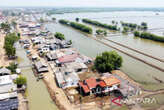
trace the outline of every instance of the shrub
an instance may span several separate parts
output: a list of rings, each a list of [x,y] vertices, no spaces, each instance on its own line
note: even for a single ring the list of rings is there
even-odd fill
[[[27,82],[27,81],[26,77],[20,76],[17,78],[16,77],[15,83],[16,83],[18,87],[22,87],[23,84],[24,86]]]
[[[116,53],[118,52],[113,51],[107,52],[109,51],[106,51],[96,57],[96,59],[94,63],[94,67],[97,68],[95,69],[102,73],[107,72],[109,72],[116,69],[120,68],[122,65],[123,60],[121,56]]]
[[[63,40],[65,40],[65,38],[64,34],[60,33],[61,32],[56,32],[54,36],[58,39]]]

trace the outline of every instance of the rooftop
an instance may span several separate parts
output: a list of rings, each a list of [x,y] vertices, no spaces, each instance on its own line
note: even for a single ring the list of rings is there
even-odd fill
[[[68,55],[65,55],[59,58],[58,59],[59,62],[62,63],[71,62],[75,60],[79,55],[77,54],[72,54]]]
[[[106,77],[104,76],[100,78],[105,82],[107,86],[111,86],[116,84],[120,84],[121,81],[114,76],[112,75],[108,76],[110,77]]]

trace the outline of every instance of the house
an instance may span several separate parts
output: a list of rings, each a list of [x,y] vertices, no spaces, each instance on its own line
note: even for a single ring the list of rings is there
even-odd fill
[[[38,59],[38,56],[36,55],[32,55],[32,61],[34,61]]]
[[[54,61],[58,59],[56,53],[54,52],[49,52],[51,53],[47,53],[46,56],[47,60],[50,61]]]
[[[18,106],[19,102],[18,103],[18,98],[14,98],[10,99],[0,100],[0,110],[18,110]]]
[[[20,23],[19,28],[27,28],[28,26],[28,24],[27,24],[23,23],[25,24],[21,24]]]
[[[70,68],[74,70],[74,71],[79,73],[82,72],[86,72],[88,69],[87,65],[83,64],[85,63],[72,62],[70,63],[65,63],[64,65],[66,68]]]
[[[77,76],[77,72],[76,74],[73,70],[67,68],[63,69],[63,68],[61,69],[65,71],[59,71],[55,73],[55,76],[57,77],[55,77],[59,87],[64,88],[64,89],[67,88],[78,87],[78,83],[80,79],[78,75]]]
[[[62,48],[70,48],[72,45],[68,43],[70,42],[63,40],[59,43],[61,49]]]
[[[0,69],[0,76],[9,75],[11,74],[11,71],[8,69],[4,67]]]
[[[95,78],[91,78],[93,77],[90,78],[83,81],[79,82],[80,92],[86,94],[87,95],[92,94],[96,94],[101,92],[103,90],[100,88],[106,87],[106,84],[102,81]]]
[[[50,51],[51,50],[47,47],[43,47],[44,48],[40,48],[42,49],[38,51],[41,53],[46,53]]]
[[[2,100],[12,98],[16,98],[17,96],[17,86],[18,85],[14,84],[13,80],[17,78],[17,75],[8,75],[4,76],[0,76],[0,89],[1,87],[0,92],[0,100]]]
[[[115,90],[119,90],[119,88],[121,81],[114,76],[112,75],[107,76],[109,77],[104,76],[98,79],[94,78],[90,78],[83,81],[79,82],[79,85],[81,92],[87,95],[92,94],[102,94],[110,92]]]
[[[65,55],[59,58],[58,59],[56,63],[58,64],[56,65],[61,65],[65,63],[67,63],[74,62],[79,55],[77,54],[71,54],[69,55]]]
[[[47,72],[48,72],[48,68],[46,64],[45,64],[40,61],[36,61],[34,64],[35,67],[38,73]]]
[[[119,90],[118,89],[120,85],[121,81],[114,76],[110,74],[109,76],[104,76],[100,78],[103,82],[104,80],[104,82],[106,85],[105,89],[104,87],[104,92],[110,92],[115,90]]]
[[[55,50],[59,47],[55,44],[51,43],[50,46],[50,50]]]

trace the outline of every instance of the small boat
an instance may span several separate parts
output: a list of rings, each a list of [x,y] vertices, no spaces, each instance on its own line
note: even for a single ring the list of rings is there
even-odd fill
[[[39,74],[37,80],[38,82],[39,80],[44,78],[43,74]]]
[[[45,77],[43,75],[39,75],[38,78],[39,79],[43,79]]]

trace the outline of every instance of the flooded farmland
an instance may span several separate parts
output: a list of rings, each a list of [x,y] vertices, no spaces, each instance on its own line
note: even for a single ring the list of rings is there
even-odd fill
[[[147,22],[148,24],[149,29],[153,29],[155,34],[155,29],[160,28],[162,28],[164,21],[164,13],[159,13],[159,16],[155,15],[155,12],[105,12],[99,13],[71,13],[67,14],[53,15],[58,19],[64,19],[73,20],[77,17],[82,18],[87,18],[97,20],[106,23],[111,24],[112,19],[113,20],[118,21],[123,21],[135,23]],[[134,80],[138,82],[146,89],[151,90],[155,90],[159,89],[164,88],[164,74],[163,72],[144,63],[126,55],[120,52],[118,53],[122,56],[124,60],[123,65],[121,69],[123,71]],[[61,32],[65,35],[67,39],[71,39],[73,41],[74,47],[78,49],[81,53],[91,57],[95,57],[98,54],[104,51],[109,51],[114,50],[114,49],[104,45],[88,37],[84,34],[78,31],[66,26],[57,23],[50,23],[52,24],[47,24],[46,27],[51,31],[55,33],[56,32]],[[106,38],[120,43],[130,47],[141,51],[145,53],[161,59],[164,59],[164,44],[153,41],[137,38],[136,38],[132,36],[121,35],[119,36],[115,36],[111,37],[109,36]],[[159,62],[155,60],[136,53],[127,49],[121,47],[108,41],[103,41],[115,47],[124,49],[124,51],[128,52],[128,53],[146,60],[147,61],[162,68],[163,68],[164,64],[163,62]],[[93,25],[92,28],[96,28]],[[157,81],[159,80],[163,81],[161,82]],[[161,34],[163,30],[161,29]]]

